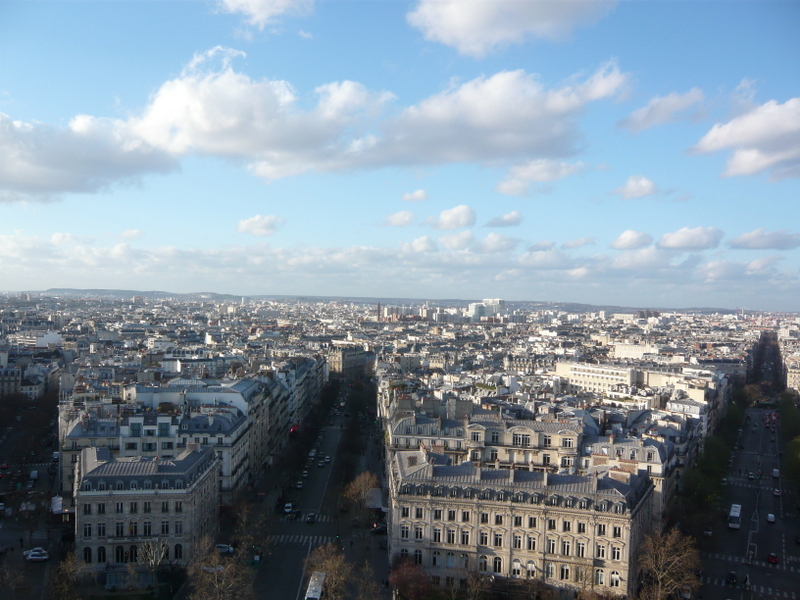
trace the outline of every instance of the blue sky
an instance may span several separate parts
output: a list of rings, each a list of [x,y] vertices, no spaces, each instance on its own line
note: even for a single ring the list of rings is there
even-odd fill
[[[0,2],[0,291],[40,290],[52,287],[156,289],[178,292],[207,291],[247,295],[281,294],[566,301],[646,307],[718,307],[800,311],[800,66],[800,4],[793,2],[698,2],[479,0],[356,1],[334,0],[104,1]]]

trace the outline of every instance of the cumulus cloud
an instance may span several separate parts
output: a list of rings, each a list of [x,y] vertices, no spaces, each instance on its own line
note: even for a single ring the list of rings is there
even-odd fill
[[[426,191],[422,189],[418,189],[413,192],[403,194],[401,198],[403,201],[412,202],[419,202],[427,200],[427,195]]]
[[[684,115],[689,108],[704,100],[704,95],[701,89],[695,87],[684,94],[672,93],[665,96],[652,98],[647,105],[634,111],[626,118],[619,122],[619,126],[636,133],[648,128],[676,121]]]
[[[435,252],[439,249],[437,243],[429,236],[426,235],[415,239],[409,243],[402,243],[401,248],[404,252],[415,253]]]
[[[224,12],[243,15],[249,24],[263,30],[266,25],[275,23],[278,17],[285,15],[291,15],[306,16],[314,9],[314,0],[219,0],[219,6]]]
[[[519,195],[526,192],[531,182],[549,182],[563,178],[581,171],[584,167],[583,162],[571,163],[561,162],[549,159],[539,159],[531,161],[524,165],[513,167],[509,170],[505,180],[498,184],[497,191],[501,193],[512,195]]]
[[[468,248],[474,243],[474,234],[470,229],[465,231],[453,234],[444,235],[439,238],[439,241],[444,248],[448,250],[463,250]]]
[[[142,237],[143,233],[140,229],[130,229],[123,231],[120,235],[120,237],[125,240],[133,240],[138,239]]]
[[[470,0],[420,0],[416,7],[406,16],[410,25],[419,29],[427,40],[453,47],[461,54],[479,58],[498,48],[521,43],[528,38],[537,38],[553,41],[566,39],[576,27],[592,24],[606,15],[617,3],[608,0],[559,2],[504,0],[478,1]]]
[[[531,252],[536,252],[547,251],[553,249],[557,245],[553,242],[548,240],[542,240],[528,246],[528,250]]]
[[[786,230],[782,230],[771,232],[767,231],[762,228],[757,229],[743,234],[730,241],[730,247],[738,249],[759,249],[790,250],[800,247],[800,234],[794,233],[790,233]]]
[[[655,184],[649,178],[639,175],[635,175],[629,177],[623,186],[614,190],[615,193],[621,196],[625,199],[639,198],[648,196],[654,194],[656,190]]]
[[[574,249],[586,246],[595,244],[595,239],[592,237],[585,237],[567,241],[562,244],[562,248],[569,249]]]
[[[250,218],[240,220],[236,229],[241,233],[246,233],[260,237],[266,237],[274,234],[277,228],[286,222],[283,218],[276,216],[271,216],[257,215]]]
[[[772,100],[741,115],[724,124],[715,124],[691,150],[698,153],[712,153],[728,150],[732,152],[723,175],[729,176],[753,175],[768,171],[772,179],[800,176],[800,97],[795,97],[782,104]]]
[[[79,244],[92,243],[93,239],[89,237],[82,236],[78,236],[68,233],[55,232],[50,239],[51,243],[55,245],[70,244]]]
[[[509,252],[515,250],[520,240],[492,232],[488,234],[485,238],[477,243],[474,248],[474,252],[487,253],[494,253]]]
[[[670,267],[671,263],[672,255],[669,251],[652,246],[648,247],[641,247],[625,251],[613,259],[611,266],[616,269],[640,271],[638,270],[666,269]]]
[[[653,242],[653,237],[646,233],[633,230],[627,230],[622,233],[612,242],[611,247],[615,249],[628,250],[632,250],[642,248],[649,245]]]
[[[695,251],[716,248],[719,244],[724,234],[723,230],[713,227],[698,227],[694,228],[684,227],[677,231],[664,234],[659,241],[659,247],[674,250]]]
[[[410,211],[400,211],[386,217],[385,225],[398,227],[407,226],[413,223],[415,219],[415,214]]]
[[[520,225],[523,219],[522,214],[518,211],[514,210],[504,215],[492,218],[486,225],[488,227],[511,227]]]
[[[469,227],[475,224],[476,218],[474,210],[469,205],[460,205],[453,208],[442,211],[438,217],[434,219],[430,219],[429,222],[434,228],[441,230],[450,230],[465,227]]]

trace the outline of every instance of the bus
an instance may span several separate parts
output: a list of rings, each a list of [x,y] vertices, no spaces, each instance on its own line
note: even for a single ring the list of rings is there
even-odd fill
[[[729,528],[736,529],[740,529],[741,521],[741,505],[733,504],[730,511],[728,518],[728,524]]]
[[[323,588],[326,575],[324,572],[315,571],[312,574],[306,591],[305,600],[320,600],[324,598],[323,593]]]

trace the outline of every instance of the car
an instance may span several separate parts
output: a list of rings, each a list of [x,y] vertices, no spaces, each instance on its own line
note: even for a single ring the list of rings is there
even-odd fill
[[[218,553],[223,554],[233,554],[235,551],[233,547],[229,545],[225,544],[216,544],[215,549]]]
[[[315,523],[316,519],[316,515],[312,512],[307,515],[305,519],[306,523]]]
[[[1,464],[0,465],[0,469],[5,470],[7,470],[9,468],[7,463],[3,463]]]
[[[779,488],[775,488],[773,491],[773,495],[775,496],[779,496],[781,495],[781,491]]]
[[[713,533],[712,527],[708,526],[704,528],[703,532],[703,536],[708,537],[712,537]]]
[[[296,489],[302,489],[303,487],[303,482],[301,481],[297,481],[295,485]]]
[[[727,485],[728,483],[728,478],[722,478],[721,483],[723,485]]]
[[[752,471],[748,471],[747,474],[748,481],[749,480],[753,480],[755,479],[755,475]]]
[[[387,532],[387,526],[385,525],[375,525],[371,531],[373,534],[378,535],[386,534]]]
[[[300,515],[300,511],[298,510],[292,510],[288,515],[288,519],[291,520],[297,520]]]
[[[732,585],[736,585],[738,578],[737,574],[735,571],[731,571],[727,574],[726,579],[726,583]]]
[[[771,513],[768,513],[766,519],[768,523],[775,523],[775,515]]]
[[[780,562],[778,557],[776,553],[769,553],[768,557],[767,558],[767,562],[771,564],[777,564]]]
[[[45,549],[41,547],[36,547],[31,549],[23,551],[23,556],[26,557],[30,554],[33,553],[47,553]]]
[[[49,555],[46,551],[43,550],[39,551],[29,551],[29,553],[25,555],[26,560],[33,562],[40,562],[49,560]]]
[[[308,471],[306,470],[305,469],[302,473],[302,478],[307,478],[308,476]]]
[[[324,460],[325,463],[330,463],[331,461],[331,460],[330,456],[326,456]]]
[[[318,464],[319,469],[320,468],[323,468],[325,466],[325,462],[324,461],[320,461]]]
[[[292,512],[293,510],[293,504],[290,502],[289,502],[284,505],[284,513],[288,514]]]

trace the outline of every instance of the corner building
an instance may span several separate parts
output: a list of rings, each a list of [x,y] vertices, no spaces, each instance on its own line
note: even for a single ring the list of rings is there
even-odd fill
[[[424,568],[432,577],[435,584],[447,588],[464,587],[469,574],[476,571],[499,578],[520,579],[535,578],[553,587],[574,591],[587,590],[634,596],[638,586],[637,549],[650,531],[652,485],[648,477],[609,469],[597,471],[587,476],[555,475],[530,468],[505,470],[481,468],[469,462],[449,466],[445,457],[421,451],[397,451],[392,464],[390,499],[391,505],[390,555],[406,556]]]

